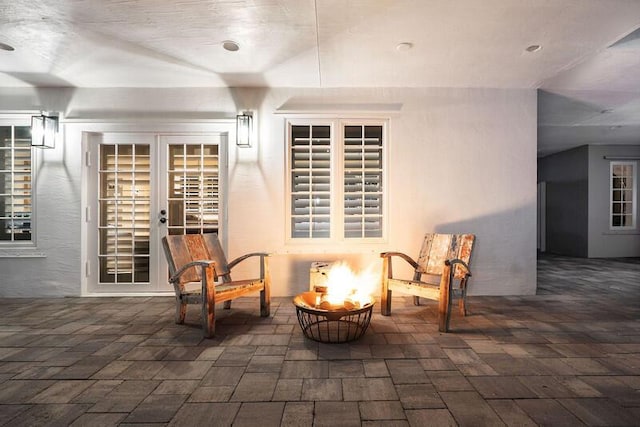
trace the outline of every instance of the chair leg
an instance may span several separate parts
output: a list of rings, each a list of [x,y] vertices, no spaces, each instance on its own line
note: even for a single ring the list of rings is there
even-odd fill
[[[458,302],[459,307],[459,311],[461,315],[461,316],[465,316],[468,314],[466,306],[466,295],[467,291],[466,286],[466,278],[463,278],[460,283],[461,295]]]
[[[420,301],[419,296],[415,295],[413,297],[413,302],[415,306],[420,306]],[[420,273],[416,271],[414,274],[413,279],[415,282],[420,281],[421,277],[421,273]]]
[[[187,304],[182,302],[180,298],[176,296],[176,304],[175,323],[178,324],[183,324],[185,320],[187,307]]]
[[[212,338],[215,333],[215,284],[213,270],[212,268],[203,268],[202,275],[202,319],[203,333],[206,338]]]
[[[202,318],[203,335],[207,338],[212,338],[215,333],[215,305],[214,301],[209,301],[207,302],[203,301],[202,308]]]
[[[225,301],[223,306],[225,310],[226,309],[230,309],[231,307],[231,300],[226,300],[228,301]]]
[[[438,328],[440,332],[448,332],[449,328],[451,308],[451,291],[450,287],[451,283],[450,272],[451,266],[446,265],[442,274],[440,284],[440,290],[438,314]]]
[[[203,335],[207,338],[212,338],[215,334],[215,309],[208,310],[209,304],[203,304]]]
[[[266,257],[262,257],[261,268],[261,277],[264,282],[264,286],[260,293],[260,313],[262,317],[268,317],[270,314],[270,296],[271,278],[269,268],[268,258]]]
[[[381,296],[381,314],[385,316],[389,316],[391,313],[391,311],[392,291],[387,289],[387,291],[383,290]]]
[[[262,290],[261,292],[260,290],[260,313],[261,317],[268,317],[270,314],[270,302],[268,297],[267,296],[267,292],[266,290]]]
[[[391,313],[391,308],[392,292],[388,286],[388,281],[391,274],[391,268],[390,261],[387,257],[383,261],[383,265],[381,281],[382,283],[381,288],[381,314],[388,317]]]

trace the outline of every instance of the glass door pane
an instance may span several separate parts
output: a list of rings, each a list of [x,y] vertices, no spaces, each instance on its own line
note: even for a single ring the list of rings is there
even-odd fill
[[[219,170],[220,162],[219,145],[215,144],[193,143],[186,144],[170,143],[167,147],[168,158],[167,178],[168,228],[167,232],[172,235],[181,234],[218,233],[220,224],[220,193]]]
[[[150,279],[150,221],[151,193],[150,146],[146,144],[118,144],[108,145],[102,144],[100,148],[100,168],[98,172],[99,187],[98,204],[99,209],[98,240],[99,251],[98,255],[100,275],[99,280],[100,284],[147,284]]]
[[[91,294],[139,294],[172,291],[172,286],[168,281],[168,268],[162,247],[162,236],[173,234],[217,232],[224,235],[224,228],[221,224],[221,184],[219,167],[223,167],[225,134],[218,133],[190,135],[164,135],[142,132],[108,132],[87,134],[87,157],[89,200],[86,210],[88,254],[85,260],[86,293]]]

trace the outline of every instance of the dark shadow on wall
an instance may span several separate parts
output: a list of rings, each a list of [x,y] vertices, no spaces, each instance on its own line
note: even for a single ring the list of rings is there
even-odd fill
[[[546,187],[546,252],[556,254],[579,257],[588,257],[588,179],[569,182],[547,182]]]
[[[536,227],[535,202],[512,209],[462,220],[438,224],[431,230],[423,230],[429,232],[460,234],[469,233],[477,235],[470,263],[473,275],[469,285],[469,293],[473,295],[498,295],[535,294],[536,286]],[[476,283],[482,283],[481,288]]]

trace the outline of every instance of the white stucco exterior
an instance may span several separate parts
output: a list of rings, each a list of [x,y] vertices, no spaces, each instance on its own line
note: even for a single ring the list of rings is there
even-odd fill
[[[471,295],[508,295],[536,293],[536,90],[434,88],[412,89],[297,89],[290,88],[198,89],[0,89],[0,111],[50,110],[63,112],[68,122],[63,125],[64,142],[51,151],[40,151],[36,194],[37,252],[45,256],[24,258],[5,250],[0,260],[0,297],[82,295],[84,237],[83,212],[87,189],[83,175],[82,133],[123,127],[152,131],[163,130],[190,131],[214,126],[216,119],[228,119],[243,109],[257,110],[259,139],[251,149],[228,146],[227,249],[230,258],[255,250],[271,251],[272,294],[276,296],[292,295],[307,288],[310,261],[346,259],[359,266],[379,263],[380,251],[397,250],[416,256],[425,232],[476,233],[477,241],[472,260]],[[285,104],[302,106],[309,112],[344,117],[389,117],[388,150],[388,240],[382,244],[303,247],[286,243],[285,196],[286,115],[277,111]],[[391,111],[380,106],[393,105],[400,106]]]

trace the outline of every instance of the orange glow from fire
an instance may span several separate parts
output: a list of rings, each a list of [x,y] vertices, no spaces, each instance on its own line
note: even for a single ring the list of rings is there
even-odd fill
[[[373,296],[379,288],[379,275],[374,268],[370,267],[356,274],[344,261],[333,265],[327,275],[327,292],[325,298],[332,305],[344,305],[348,302],[359,308],[374,301]]]

